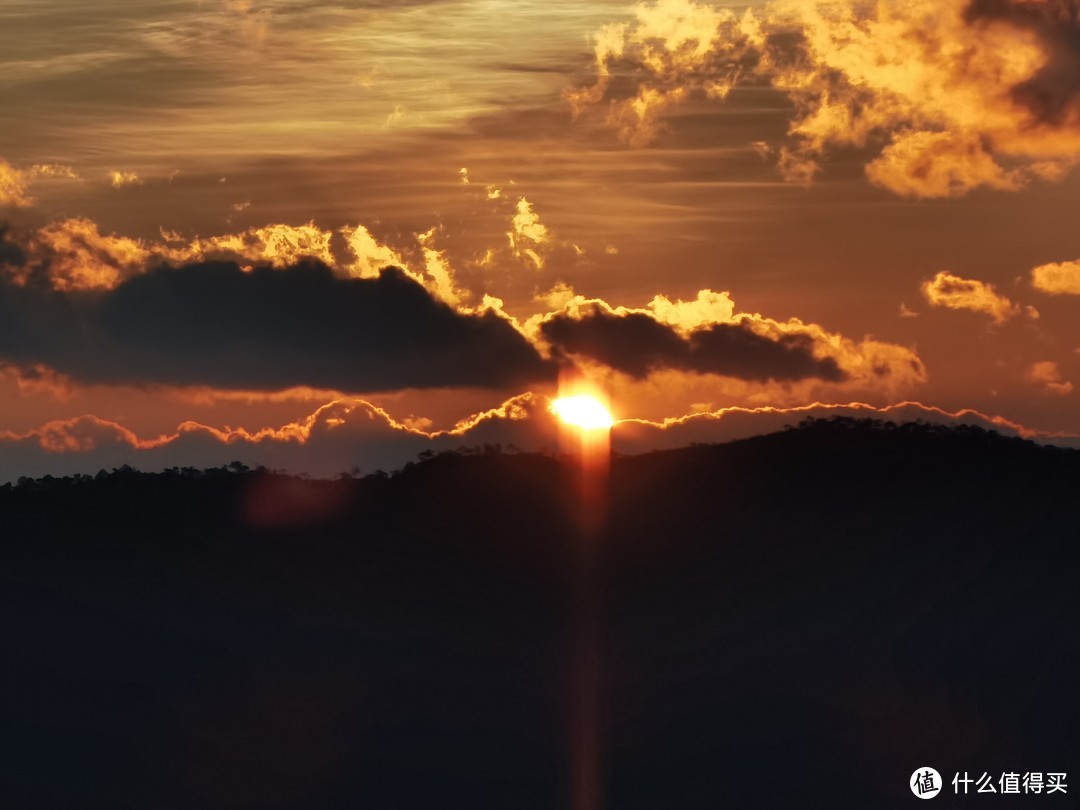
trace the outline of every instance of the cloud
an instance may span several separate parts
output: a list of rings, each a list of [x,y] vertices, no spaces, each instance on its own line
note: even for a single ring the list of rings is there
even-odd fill
[[[633,309],[584,298],[562,283],[534,299],[543,309],[523,322],[506,313],[501,299],[459,287],[448,257],[439,245],[445,233],[440,226],[415,235],[416,245],[406,258],[361,226],[327,230],[315,224],[273,224],[223,236],[187,238],[162,230],[160,242],[103,233],[93,221],[77,218],[56,222],[18,237],[0,230],[0,360],[22,371],[36,367],[73,386],[92,384],[156,385],[267,392],[300,387],[354,393],[408,389],[517,386],[550,379],[558,364],[596,373],[623,394],[637,396],[633,383],[669,388],[680,402],[774,402],[792,404],[821,396],[818,389],[845,390],[845,396],[898,392],[926,382],[926,369],[913,349],[868,338],[854,340],[799,320],[779,321],[737,311],[729,293],[704,290],[687,302],[658,295],[643,308]],[[543,248],[551,233],[532,216],[514,223],[522,241]],[[372,304],[363,322],[352,322],[340,307],[354,296]],[[391,294],[386,265],[414,306],[395,312],[402,296]],[[516,207],[508,199],[498,205],[532,214],[524,196]],[[362,295],[349,281],[379,282]],[[429,322],[447,329],[424,331]]]
[[[540,220],[529,201],[524,197],[520,197],[516,204],[516,212],[513,217],[510,231],[507,235],[511,249],[518,259],[529,259],[538,271],[543,268],[544,260],[540,250],[550,242],[550,235],[548,229]]]
[[[378,241],[365,226],[359,225],[354,228],[346,228],[341,231],[346,238],[348,246],[354,257],[348,266],[350,273],[362,278],[376,278],[383,267],[405,267],[406,263],[396,251]]]
[[[1032,283],[1035,288],[1045,293],[1053,295],[1080,295],[1080,260],[1067,262],[1046,264],[1035,268],[1032,272]]]
[[[34,205],[35,201],[29,194],[29,188],[36,181],[42,179],[55,179],[78,180],[79,176],[72,167],[58,164],[36,164],[27,169],[19,169],[0,157],[0,207],[24,208]]]
[[[941,198],[962,196],[972,189],[983,186],[1001,190],[1018,190],[1024,183],[1022,175],[999,165],[985,147],[979,135],[972,133],[905,131],[895,133],[878,158],[866,166],[866,174],[872,183],[908,197]]]
[[[219,258],[241,258],[253,262],[265,263],[279,267],[287,266],[305,258],[312,258],[330,265],[336,261],[331,249],[332,232],[319,228],[313,221],[302,225],[276,224],[252,228],[240,233],[208,238],[196,238],[189,243],[174,245],[169,249],[157,249],[161,256],[176,261],[196,261]]]
[[[49,453],[88,453],[110,447],[143,450],[155,448],[165,443],[167,439],[151,440],[142,440],[133,432],[119,424],[90,415],[85,415],[69,419],[51,421],[36,429],[23,434],[18,434],[8,431],[0,432],[0,441],[32,441]]]
[[[30,179],[25,172],[19,170],[4,160],[0,159],[0,206],[23,207],[32,205],[33,201],[28,194],[29,183]]]
[[[89,416],[51,422],[23,433],[0,431],[0,482],[27,475],[90,473],[127,464],[150,471],[177,466],[219,466],[235,461],[331,478],[358,465],[362,472],[398,469],[424,451],[445,451],[488,444],[512,445],[527,451],[557,451],[560,446],[560,427],[547,397],[525,393],[463,420],[451,430],[427,431],[396,419],[387,411],[361,399],[336,400],[293,422],[257,430],[219,428],[188,421],[166,435],[143,438],[116,422]],[[969,410],[953,412],[911,401],[885,407],[853,403],[815,403],[794,407],[732,407],[656,421],[629,419],[617,422],[612,431],[612,446],[617,452],[632,453],[685,446],[693,442],[724,442],[775,431],[810,417],[842,416],[951,424],[975,424],[1011,435],[1075,444],[1077,436],[1041,433],[1006,419]]]
[[[982,313],[990,316],[996,324],[1000,324],[1019,315],[1021,311],[1019,306],[999,293],[993,285],[977,280],[963,278],[942,270],[934,278],[923,282],[921,289],[924,297],[930,305],[956,310],[965,310]]]
[[[1073,0],[883,0],[877,3],[776,0],[740,13],[691,0],[656,0],[636,5],[632,22],[606,26],[595,37],[595,82],[567,93],[577,117],[599,104],[606,108],[607,121],[631,145],[643,145],[656,137],[669,110],[694,98],[725,99],[737,86],[768,84],[792,102],[787,141],[779,147],[757,144],[758,151],[779,155],[779,168],[791,180],[808,183],[831,152],[842,149],[866,150],[869,181],[902,196],[930,198],[959,197],[977,188],[1017,189],[1037,178],[1058,180],[1076,164],[1080,148],[1080,26]]]
[[[95,222],[82,218],[74,218],[52,223],[36,231],[28,240],[20,256],[5,260],[0,255],[0,270],[6,269],[9,280],[17,284],[27,284],[31,279],[46,280],[55,290],[64,291],[103,289],[113,289],[125,279],[142,271],[153,254],[141,241],[113,234],[102,234]]]
[[[27,262],[27,255],[25,249],[11,234],[11,227],[0,221],[0,269],[22,267]]]
[[[861,402],[839,403],[816,402],[792,407],[763,406],[759,407],[733,407],[691,414],[658,421],[626,420],[617,425],[612,437],[612,447],[623,453],[641,453],[659,449],[674,449],[698,442],[730,441],[782,430],[807,418],[827,418],[836,416],[860,419],[871,418],[901,423],[918,421],[949,425],[974,425],[1005,434],[1077,447],[1080,437],[1075,434],[1042,432],[1006,418],[969,409],[953,411],[915,401],[905,401],[881,407]]]
[[[1045,393],[1060,396],[1071,394],[1075,389],[1071,382],[1063,380],[1061,370],[1058,364],[1052,361],[1035,362],[1027,371],[1025,377],[1028,381],[1040,386]]]
[[[72,180],[77,180],[81,179],[79,175],[73,167],[60,164],[36,164],[31,167],[30,174],[33,179],[48,178]]]
[[[579,317],[558,315],[544,322],[540,331],[559,353],[584,356],[637,378],[642,378],[659,369],[674,369],[760,381],[780,381],[813,378],[836,382],[845,378],[835,359],[814,357],[814,340],[807,334],[788,334],[773,338],[756,333],[747,322],[714,324],[700,329],[683,338],[672,328],[643,313],[615,314],[597,306]]]
[[[137,173],[128,171],[112,170],[107,173],[111,186],[116,189],[119,189],[129,185],[141,185],[142,181]]]
[[[440,229],[435,225],[426,232],[416,235],[422,250],[425,264],[425,274],[428,281],[427,286],[438,299],[454,307],[458,307],[467,294],[457,287],[455,275],[444,252],[435,247],[437,233]],[[422,277],[413,277],[420,283],[425,283]]]
[[[639,380],[667,371],[675,371],[722,376],[755,383],[810,381],[881,388],[904,387],[925,382],[927,371],[918,357],[911,349],[867,339],[859,343],[795,319],[783,322],[751,314],[737,314],[730,295],[703,289],[693,301],[674,301],[659,295],[644,308],[612,307],[603,301],[574,297],[560,311],[532,319],[524,328],[550,345],[555,355],[600,364]]]
[[[161,266],[131,277],[107,291],[58,290],[39,284],[0,284],[0,358],[17,366],[44,365],[80,383],[202,385],[230,389],[275,390],[298,386],[357,392],[405,388],[517,386],[549,378],[554,370],[507,320],[491,310],[476,314],[458,312],[438,300],[400,270],[390,269],[371,279],[342,278],[320,262],[308,262],[277,269],[262,266],[247,272],[235,263],[209,262],[174,268]]]
[[[141,437],[116,422],[90,416],[55,421],[25,432],[0,431],[0,482],[19,475],[69,474],[128,464],[152,471],[175,466],[218,466],[238,459],[248,464],[330,477],[359,465],[364,472],[399,468],[425,450],[444,451],[487,443],[553,450],[558,446],[559,427],[546,397],[526,393],[469,417],[448,430],[429,431],[411,424],[411,420],[398,420],[383,409],[363,399],[339,399],[324,404],[309,415],[283,425],[259,429],[221,428],[186,421],[169,434],[150,438]]]
[[[424,270],[413,270],[398,251],[378,241],[364,225],[346,226],[336,232],[321,228],[313,222],[297,225],[279,223],[250,228],[241,232],[188,240],[178,233],[162,230],[160,242],[102,233],[97,224],[86,218],[62,219],[29,233],[17,234],[0,222],[0,274],[17,284],[25,284],[32,278],[45,281],[56,290],[114,290],[123,280],[161,264],[177,265],[211,261],[238,261],[248,270],[256,264],[284,268],[310,258],[335,268],[344,277],[376,278],[384,267],[396,267],[441,300],[457,308],[469,294],[457,287],[454,271],[443,253],[434,247],[437,227],[415,237],[424,259]]]

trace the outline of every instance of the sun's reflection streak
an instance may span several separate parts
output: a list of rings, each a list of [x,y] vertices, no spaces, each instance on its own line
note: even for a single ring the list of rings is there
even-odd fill
[[[600,810],[603,803],[603,702],[602,698],[603,656],[603,624],[601,619],[602,555],[609,504],[610,434],[613,423],[604,395],[579,382],[561,385],[561,396],[551,406],[560,419],[562,446],[570,454],[576,536],[574,570],[572,663],[570,709],[570,766],[572,810]]]

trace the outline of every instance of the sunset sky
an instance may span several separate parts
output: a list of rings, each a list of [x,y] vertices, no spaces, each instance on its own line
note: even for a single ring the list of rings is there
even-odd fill
[[[1080,432],[1080,228],[1080,5],[1074,0],[780,0],[768,3],[391,0],[100,0],[6,0],[0,14],[0,481],[132,464],[147,469],[241,461],[321,475],[399,466],[422,451],[492,442],[551,447],[558,379],[584,379],[611,398],[615,448],[630,451],[750,435],[828,413],[970,421],[1049,441],[1074,444]]]

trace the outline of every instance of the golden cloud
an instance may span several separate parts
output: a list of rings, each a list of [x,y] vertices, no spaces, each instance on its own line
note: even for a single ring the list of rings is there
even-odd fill
[[[76,180],[80,178],[73,168],[58,164],[36,164],[27,169],[19,169],[0,158],[0,205],[20,208],[32,206],[35,201],[28,193],[30,185],[35,181],[42,178]]]
[[[787,144],[769,149],[787,178],[808,183],[829,151],[839,148],[869,149],[876,154],[865,167],[870,181],[903,196],[933,198],[961,196],[976,188],[1017,189],[1035,178],[1061,179],[1080,156],[1080,89],[1075,81],[1077,17],[1057,13],[1055,4],[1038,0],[883,0],[878,3],[777,0],[741,13],[692,0],[656,0],[636,5],[633,23],[606,26],[595,36],[595,83],[566,93],[576,116],[597,104],[606,104],[608,122],[632,145],[643,145],[657,136],[660,118],[669,108],[693,97],[723,99],[741,82],[768,82],[794,103]],[[631,91],[614,78],[628,78]]]
[[[111,186],[116,189],[119,189],[129,185],[141,185],[142,181],[137,173],[129,171],[112,170],[107,173]]]
[[[25,207],[33,204],[33,200],[27,195],[30,179],[27,172],[17,169],[9,163],[0,158],[0,206]]]
[[[1067,262],[1046,264],[1035,268],[1032,272],[1032,283],[1035,288],[1045,293],[1053,295],[1080,295],[1080,260]]]
[[[545,260],[539,251],[550,241],[549,231],[534,210],[531,203],[524,197],[520,197],[516,204],[516,212],[513,217],[511,230],[507,234],[511,250],[518,259],[528,259],[538,269],[542,269]]]
[[[396,251],[378,241],[365,226],[359,225],[354,228],[343,228],[342,233],[346,239],[348,247],[354,258],[348,266],[349,272],[361,278],[376,278],[380,270],[388,266],[406,268],[406,263]]]
[[[467,293],[458,288],[454,272],[444,252],[436,249],[435,244],[438,227],[434,226],[426,232],[416,235],[423,252],[426,278],[419,277],[420,283],[424,284],[435,297],[453,307],[458,308]]]
[[[1,267],[6,277],[17,284],[25,284],[34,273],[47,278],[55,290],[112,290],[126,278],[144,272],[156,263],[182,264],[216,260],[236,261],[249,269],[257,264],[286,269],[309,257],[321,261],[346,276],[374,279],[384,267],[396,266],[443,302],[459,308],[468,293],[458,288],[454,271],[444,253],[435,247],[437,227],[415,236],[425,264],[422,271],[413,270],[398,251],[377,240],[365,226],[345,227],[339,231],[344,238],[344,251],[334,249],[335,232],[310,223],[298,225],[278,223],[224,235],[186,239],[181,234],[162,230],[160,242],[101,233],[97,224],[87,218],[72,218],[52,223],[19,240],[8,234],[4,237],[30,257],[23,265]]]
[[[72,167],[60,164],[36,164],[31,167],[30,174],[33,178],[52,178],[72,180],[79,180],[80,178],[77,172]]]
[[[265,263],[277,267],[286,267],[304,258],[314,258],[332,265],[336,263],[331,248],[332,232],[319,228],[313,221],[302,225],[274,224],[250,229],[241,233],[205,238],[196,238],[190,243],[157,250],[163,257],[178,262],[190,262],[220,257],[237,258],[252,262]]]
[[[942,270],[934,278],[924,282],[921,288],[924,297],[930,305],[956,310],[965,310],[982,313],[990,316],[996,324],[1000,324],[1019,315],[1021,311],[1018,305],[999,293],[993,285],[977,280],[963,278]]]
[[[52,223],[36,231],[29,239],[27,252],[34,260],[24,266],[7,268],[8,277],[17,284],[25,284],[34,273],[45,274],[55,289],[62,291],[101,289],[114,289],[127,277],[142,272],[153,253],[139,240],[112,234],[102,234],[95,222],[84,218],[73,218]]]

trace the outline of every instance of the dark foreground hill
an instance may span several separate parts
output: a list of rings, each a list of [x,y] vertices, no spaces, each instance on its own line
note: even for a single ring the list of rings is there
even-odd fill
[[[402,810],[448,808],[521,810],[569,807],[577,774],[596,771],[604,807],[619,810],[699,808],[894,808],[917,803],[907,785],[916,767],[933,766],[947,782],[935,806],[1074,807],[1080,781],[1065,794],[953,796],[952,776],[1013,773],[1062,772],[1080,780],[1080,601],[1075,596],[1080,568],[1080,453],[1046,448],[980,431],[838,421],[722,446],[703,446],[613,461],[606,519],[583,519],[573,465],[545,456],[488,452],[437,456],[391,476],[309,483],[242,468],[27,482],[0,490],[0,807],[13,808]]]

